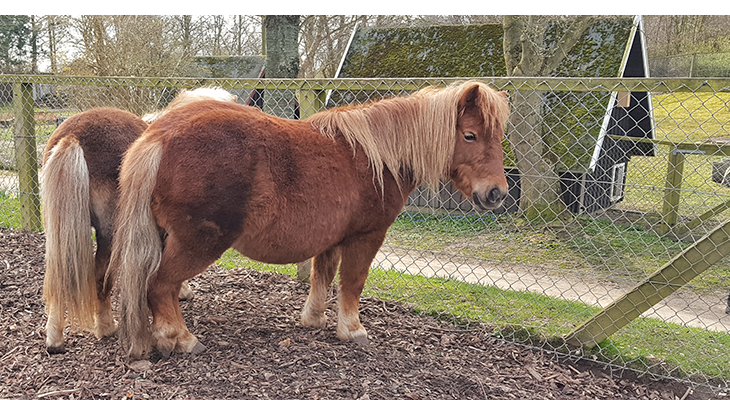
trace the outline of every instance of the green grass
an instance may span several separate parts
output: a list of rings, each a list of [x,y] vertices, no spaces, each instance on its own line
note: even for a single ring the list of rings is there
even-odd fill
[[[730,135],[730,93],[673,93],[653,96],[657,139],[669,140],[676,143],[699,143],[714,137],[726,137]],[[667,146],[658,146],[659,154],[654,157],[633,157],[627,171],[627,182],[626,197],[623,206],[644,211],[659,211],[661,208],[667,170],[667,156],[672,149]],[[710,154],[705,155],[687,155],[684,168],[680,214],[695,216],[730,198],[730,188],[724,188],[710,180],[712,167],[711,162],[723,157]]]
[[[373,268],[364,291],[364,296],[374,296],[383,299],[406,302],[414,305],[414,311],[447,319],[462,325],[468,325],[477,321],[498,326],[521,326],[545,330],[551,335],[567,334],[571,331],[575,322],[587,318],[600,310],[578,302],[572,302],[532,293],[501,289],[491,286],[483,286],[442,278],[429,278],[417,275],[404,274],[398,271]]]
[[[242,256],[235,250],[230,249],[221,256],[221,258],[215,263],[226,268],[237,268],[242,267],[261,271],[285,274],[296,278],[297,267],[295,264],[277,265],[268,264],[254,261]]]
[[[459,240],[471,238],[485,232],[497,232],[502,230],[505,221],[509,221],[509,216],[496,216],[492,214],[478,214],[460,215],[438,214],[415,212],[405,212],[400,214],[395,222],[390,228],[390,234],[387,243],[399,247],[411,247],[435,251],[443,250],[449,245]]]
[[[651,318],[643,318],[635,320],[612,337],[602,342],[593,351],[604,359],[614,363],[619,362],[641,367],[654,367],[660,361],[666,364],[661,367],[665,371],[675,370],[684,376],[701,375],[707,378],[716,377],[725,380],[730,379],[730,335],[722,332],[715,332],[666,322]]]
[[[505,263],[537,264],[561,269],[584,270],[601,276],[626,277],[641,279],[650,274],[689,245],[662,237],[640,225],[624,226],[582,215],[565,225],[550,226],[537,229],[530,225],[521,225],[518,219],[508,216],[496,216],[490,214],[462,216],[442,215],[404,211],[390,228],[386,244],[393,247],[417,249],[428,251],[446,251],[453,254]]]
[[[21,229],[20,204],[19,199],[14,194],[9,194],[2,190],[0,190],[0,226],[12,229]],[[0,171],[0,177],[2,177],[2,171]]]

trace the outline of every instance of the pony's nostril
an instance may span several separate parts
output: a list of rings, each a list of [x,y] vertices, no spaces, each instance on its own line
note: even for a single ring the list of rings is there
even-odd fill
[[[493,188],[488,194],[487,198],[489,202],[494,203],[500,202],[505,197],[505,193],[501,191],[501,190],[497,188]]]

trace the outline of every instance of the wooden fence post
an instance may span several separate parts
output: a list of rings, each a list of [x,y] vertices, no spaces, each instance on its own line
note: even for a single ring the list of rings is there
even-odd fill
[[[685,157],[684,153],[675,148],[668,156],[668,160],[667,175],[665,185],[665,192],[663,200],[662,213],[662,220],[661,225],[657,229],[660,234],[665,234],[671,231],[678,221],[679,209],[679,205],[681,198],[681,190]]]
[[[299,90],[297,93],[297,98],[299,106],[300,119],[304,119],[324,109],[326,97],[326,91],[322,90]]]
[[[35,134],[35,125],[33,91],[33,85],[29,83],[17,83],[13,84],[13,105],[15,116],[14,138],[15,142],[15,160],[18,171],[19,189],[19,198],[21,206],[21,225],[24,230],[42,230],[40,204],[37,150]]]

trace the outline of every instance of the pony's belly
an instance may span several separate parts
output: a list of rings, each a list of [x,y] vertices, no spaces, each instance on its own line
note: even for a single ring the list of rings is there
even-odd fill
[[[256,235],[243,235],[236,240],[232,246],[236,250],[246,257],[256,261],[273,264],[285,264],[302,262],[319,254],[331,247],[335,244],[335,239],[328,237],[323,237],[323,235],[312,234],[286,235],[279,231],[277,235],[275,232],[270,231],[267,233],[263,233]]]

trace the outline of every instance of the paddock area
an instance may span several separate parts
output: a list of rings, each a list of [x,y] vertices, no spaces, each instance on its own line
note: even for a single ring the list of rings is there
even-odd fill
[[[326,399],[601,399],[707,399],[713,394],[674,380],[652,380],[629,371],[620,371],[577,357],[561,357],[533,348],[512,344],[494,335],[491,326],[479,325],[467,329],[416,313],[406,304],[370,298],[362,299],[361,316],[369,330],[370,342],[367,346],[340,342],[333,333],[333,301],[326,312],[330,319],[327,329],[313,330],[300,326],[299,313],[310,286],[285,275],[245,269],[226,269],[215,265],[191,282],[196,298],[182,304],[183,312],[198,336],[206,341],[207,352],[197,355],[174,355],[167,360],[155,355],[149,360],[128,362],[116,338],[98,340],[88,333],[68,335],[65,354],[49,356],[45,351],[43,327],[45,317],[40,295],[42,290],[44,234],[0,229],[0,334],[0,399],[54,398],[135,399],[287,398]]]

